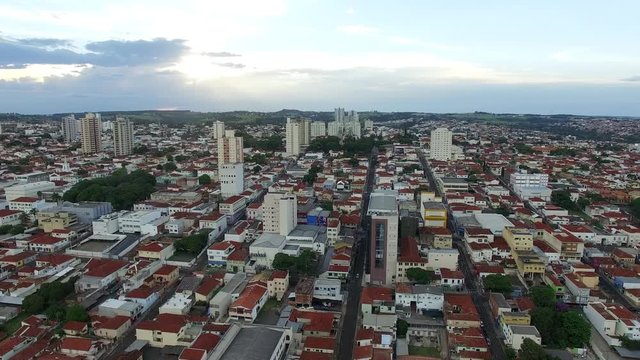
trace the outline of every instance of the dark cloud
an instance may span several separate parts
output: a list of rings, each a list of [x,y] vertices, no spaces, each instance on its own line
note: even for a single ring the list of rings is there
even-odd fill
[[[227,63],[215,63],[216,65],[224,67],[239,69],[241,69],[246,67],[246,65],[239,63],[225,62]]]
[[[46,44],[60,43],[65,40],[49,39],[27,39],[28,45],[21,40],[11,41],[0,38],[0,65],[19,64],[91,64],[97,66],[110,67],[133,66],[170,63],[176,61],[189,50],[184,40],[170,40],[162,38],[158,38],[151,40],[123,41],[113,40],[89,43],[84,47],[89,53],[81,53],[66,49],[48,49]]]
[[[637,82],[639,82],[640,80],[640,75],[636,76],[634,76],[622,79],[622,81]]]
[[[200,54],[202,55],[212,57],[238,57],[242,55],[228,52],[204,52]]]
[[[71,45],[70,41],[62,39],[48,38],[28,38],[24,39],[20,39],[15,42],[23,45],[39,47],[52,47],[54,48],[70,46]]]

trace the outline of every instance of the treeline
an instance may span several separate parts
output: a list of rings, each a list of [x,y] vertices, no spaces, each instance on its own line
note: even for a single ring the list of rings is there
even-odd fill
[[[352,137],[346,137],[342,142],[340,138],[334,136],[326,136],[328,137],[317,138],[311,141],[306,151],[319,151],[323,152],[336,151],[344,151],[345,156],[366,155],[370,154],[372,150],[375,146],[379,146],[387,143],[380,138],[370,137],[365,137],[357,139]]]
[[[64,193],[63,200],[72,202],[87,201],[95,201],[110,202],[115,210],[120,210],[131,209],[136,202],[147,199],[155,189],[156,181],[154,176],[142,170],[137,170],[127,174],[125,169],[117,169],[111,176],[82,181],[72,187],[71,189]]]

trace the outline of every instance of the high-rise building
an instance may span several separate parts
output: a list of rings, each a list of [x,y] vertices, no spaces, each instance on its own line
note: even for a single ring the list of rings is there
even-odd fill
[[[85,154],[91,154],[100,152],[102,149],[101,137],[102,129],[101,119],[99,114],[87,113],[84,118],[80,119],[80,126],[82,146],[82,152]]]
[[[367,131],[372,131],[373,129],[373,124],[374,124],[372,120],[364,120],[364,130]]]
[[[315,121],[311,123],[310,138],[313,139],[326,136],[326,123],[322,121]]]
[[[218,169],[218,174],[221,187],[221,194],[224,199],[235,195],[238,195],[244,191],[244,163],[227,163],[225,164],[219,164]]]
[[[62,131],[65,143],[71,143],[78,140],[80,136],[78,125],[78,121],[73,114],[72,115],[66,116],[62,118]]]
[[[113,128],[114,154],[116,156],[124,156],[133,154],[134,142],[134,133],[133,126],[132,122],[128,119],[121,117],[117,117],[114,123]]]
[[[369,206],[367,215],[371,217],[370,246],[370,271],[371,283],[387,286],[392,286],[395,282],[397,267],[398,243],[399,217],[397,198],[397,191],[391,190],[379,190],[371,193]]]
[[[220,121],[215,121],[213,124],[213,137],[214,139],[218,139],[224,137],[225,133],[225,126],[224,122]]]
[[[447,161],[451,160],[452,156],[452,132],[446,128],[438,128],[431,131],[430,148],[430,159],[441,161]]]
[[[304,151],[305,146],[309,145],[311,126],[309,120],[293,120],[287,117],[286,130],[286,152],[287,154],[296,156],[300,154]]]
[[[243,148],[243,137],[235,137],[235,130],[226,130],[224,136],[225,137],[218,138],[217,144],[218,154],[218,163],[219,165],[223,164],[244,163]]]
[[[342,122],[345,121],[346,115],[344,108],[335,108],[334,111],[334,121],[338,122]]]
[[[265,195],[263,205],[263,231],[269,233],[275,233],[284,236],[288,235],[297,225],[297,199],[296,195],[284,192],[270,192]]]

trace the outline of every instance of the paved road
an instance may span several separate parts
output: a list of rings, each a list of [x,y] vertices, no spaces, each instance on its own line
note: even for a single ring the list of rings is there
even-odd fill
[[[431,189],[434,191],[437,196],[441,196],[441,193],[439,189],[436,185],[436,182],[431,169],[428,162],[425,157],[423,152],[419,149],[417,152],[418,156],[423,168],[425,177],[426,177],[430,184]]]
[[[462,268],[465,278],[465,283],[470,292],[479,313],[481,321],[483,322],[487,337],[490,341],[489,348],[493,358],[499,360],[507,360],[506,354],[502,345],[503,343],[501,333],[493,319],[488,299],[488,295],[484,293],[471,267],[471,261],[462,242],[456,237],[454,241],[454,245],[459,251],[461,255],[461,261]]]
[[[375,147],[370,158],[370,164],[368,172],[366,188],[363,197],[363,202],[361,226],[365,231],[357,236],[355,247],[356,251],[353,260],[351,276],[347,288],[348,293],[346,311],[342,321],[343,326],[341,330],[338,349],[338,360],[352,360],[352,356],[355,340],[355,336],[358,322],[360,295],[362,288],[362,279],[364,274],[365,264],[365,259],[368,253],[368,238],[367,233],[369,219],[366,214],[368,208],[369,196],[373,185],[375,170],[375,161],[378,151]]]

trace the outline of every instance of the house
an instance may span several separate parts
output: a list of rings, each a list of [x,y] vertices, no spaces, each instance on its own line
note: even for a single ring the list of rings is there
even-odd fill
[[[187,338],[186,333],[189,323],[186,316],[163,313],[158,315],[154,320],[145,320],[139,323],[136,329],[136,338],[139,340],[148,341],[150,346],[162,348],[166,346],[190,346],[191,340]]]
[[[195,292],[195,302],[209,302],[218,288],[222,286],[222,281],[213,277],[205,277],[202,281],[198,287]]]
[[[199,218],[198,223],[199,229],[207,229],[211,230],[209,234],[209,240],[212,241],[216,239],[227,229],[228,225],[227,215],[221,213],[217,211],[215,211],[210,214]]]
[[[152,275],[155,282],[160,284],[169,285],[173,283],[178,280],[179,274],[179,269],[177,266],[169,265],[165,264]]]
[[[21,211],[16,210],[0,209],[0,226],[7,225],[19,225],[21,222],[20,216],[24,213]]]
[[[521,347],[525,339],[529,339],[535,342],[536,344],[541,345],[541,336],[536,327],[529,325],[507,325],[505,333],[505,343],[510,346],[515,350],[520,350]]]
[[[131,326],[132,325],[131,318],[126,316],[115,316],[113,317],[96,317],[92,321],[92,325],[94,333],[97,336],[104,339],[115,340],[120,339]]]
[[[219,204],[219,212],[222,214],[227,216],[227,224],[234,224],[245,212],[246,204],[246,200],[244,197],[237,195],[228,198]]]
[[[137,249],[139,257],[149,259],[157,259],[163,261],[171,257],[174,253],[175,249],[172,243],[165,243],[154,241],[155,242],[150,242],[140,246]]]
[[[640,320],[637,315],[621,305],[613,303],[592,302],[587,304],[583,311],[587,318],[598,332],[610,346],[621,346],[621,342],[620,337],[626,337],[631,340],[640,340]]]
[[[88,338],[72,337],[66,337],[61,340],[60,346],[60,352],[66,355],[73,356],[96,357],[99,351],[98,343],[93,340]]]
[[[127,301],[137,303],[141,305],[143,309],[142,312],[146,312],[159,298],[158,293],[153,290],[149,287],[145,285],[144,285],[132,290],[125,294],[120,296],[119,300]]]
[[[269,296],[267,284],[259,280],[258,282],[250,283],[239,296],[237,300],[232,303],[229,309],[229,318],[236,320],[243,320],[249,322],[253,322],[266,302]]]
[[[444,268],[440,269],[441,281],[441,286],[448,287],[454,289],[461,289],[464,285],[464,275],[461,271],[455,270],[451,270]]]
[[[395,303],[392,289],[374,286],[367,286],[362,289],[361,296],[361,311],[363,314],[382,313],[386,313],[395,314]]]
[[[88,325],[86,322],[72,321],[68,321],[63,325],[62,329],[66,335],[78,336],[86,334],[88,331]]]
[[[110,286],[125,275],[128,263],[126,261],[118,260],[91,258],[86,265],[84,274],[75,283],[76,291],[81,292],[93,289],[104,289]]]
[[[227,259],[230,254],[235,251],[238,246],[237,243],[229,241],[223,241],[212,244],[207,250],[208,264],[211,266],[226,267],[227,263]]]
[[[275,297],[279,302],[283,298],[289,287],[289,275],[288,271],[277,270],[272,273],[267,283],[269,297]]]
[[[342,302],[343,298],[341,292],[342,284],[340,280],[336,279],[329,279],[317,278],[314,283],[313,298],[317,300],[333,302]]]
[[[46,252],[50,253],[57,252],[69,246],[70,244],[69,240],[65,238],[54,237],[46,234],[42,234],[40,235],[36,235],[29,239],[30,240],[28,246],[30,251],[42,252]]]
[[[322,353],[333,354],[336,346],[336,339],[332,337],[325,337],[309,336],[304,340],[303,349],[305,351],[317,353]]]

